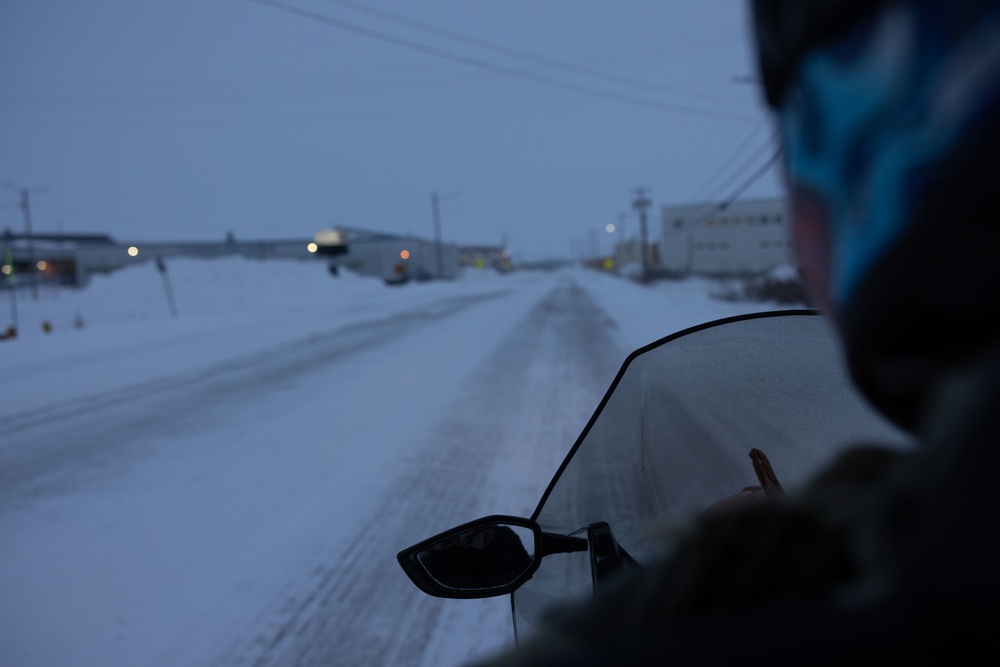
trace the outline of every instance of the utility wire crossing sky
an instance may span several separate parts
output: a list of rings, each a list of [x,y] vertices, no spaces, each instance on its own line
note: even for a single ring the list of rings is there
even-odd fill
[[[651,222],[660,206],[780,195],[775,137],[758,88],[743,0],[602,3],[550,0],[496,3],[323,0],[181,0],[149,6],[118,0],[98,0],[79,6],[47,1],[8,0],[0,8],[0,180],[13,186],[0,195],[0,227],[23,232],[25,221],[17,189],[32,188],[31,217],[35,232],[105,232],[122,241],[246,238],[304,238],[333,225],[432,238],[434,194],[440,197],[439,221],[445,242],[507,244],[518,260],[572,256],[598,232],[603,251],[640,230],[630,199],[642,186],[653,202]]]

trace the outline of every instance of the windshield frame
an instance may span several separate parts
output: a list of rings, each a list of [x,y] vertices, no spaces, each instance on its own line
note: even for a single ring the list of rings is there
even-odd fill
[[[639,348],[628,355],[599,404],[550,481],[530,517],[532,521],[537,521],[554,487],[559,481],[565,470],[601,415],[632,362],[638,357],[650,351],[675,340],[707,329],[743,321],[775,317],[804,316],[823,316],[819,309],[786,309],[755,312],[713,320],[684,329],[659,339]]]

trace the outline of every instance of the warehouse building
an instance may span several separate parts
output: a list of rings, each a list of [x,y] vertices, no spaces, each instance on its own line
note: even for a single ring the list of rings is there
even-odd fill
[[[206,258],[241,257],[261,260],[288,259],[328,262],[333,274],[342,266],[363,275],[375,276],[394,284],[408,281],[456,277],[460,267],[460,249],[456,246],[417,238],[378,234],[354,230],[330,235],[331,230],[320,231],[313,239],[238,240],[230,233],[223,241],[170,242],[120,242],[105,234],[16,234],[8,230],[0,237],[0,269],[5,277],[0,282],[0,289],[44,285],[85,286],[92,274],[107,273],[132,265],[155,261],[160,263],[175,258]]]
[[[724,207],[711,204],[698,204],[666,206],[661,209],[661,230],[659,248],[659,269],[664,272],[679,275],[754,275],[764,273],[779,266],[793,264],[792,244],[788,236],[789,207],[786,198],[734,201]]]

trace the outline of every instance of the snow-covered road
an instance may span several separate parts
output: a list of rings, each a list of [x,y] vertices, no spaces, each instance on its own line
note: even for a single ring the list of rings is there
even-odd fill
[[[252,665],[457,665],[510,644],[509,600],[453,601],[428,598],[410,585],[394,560],[397,550],[452,525],[489,513],[529,514],[630,350],[695,323],[768,307],[709,299],[712,283],[695,280],[647,286],[582,270],[500,276],[474,272],[452,282],[390,287],[352,275],[331,279],[320,264],[223,260],[173,262],[170,269],[181,317],[169,318],[160,275],[148,264],[96,279],[85,290],[51,292],[17,305],[21,336],[0,347],[0,664],[17,666]]]
[[[399,466],[372,509],[357,517],[358,530],[320,566],[308,583],[305,597],[288,609],[279,625],[268,632],[263,642],[250,648],[255,664],[282,665],[437,665],[450,664],[510,641],[509,602],[504,599],[469,604],[432,599],[401,581],[393,552],[434,532],[486,513],[528,514],[571,443],[610,382],[620,360],[609,338],[607,317],[575,282],[560,282],[534,304],[477,367],[461,369],[454,400],[429,423],[430,428],[407,444],[406,465]],[[482,500],[505,498],[500,507]],[[483,318],[477,326],[497,326]]]
[[[528,514],[609,384],[627,352],[611,318],[572,275],[539,274],[423,295],[423,301],[343,324],[317,328],[202,364],[182,364],[127,384],[95,381],[100,390],[53,392],[60,400],[5,414],[0,462],[0,663],[17,665],[456,665],[506,645],[511,637],[508,600],[448,601],[426,597],[409,584],[394,561],[397,550],[444,528],[489,513]],[[152,363],[170,349],[149,348],[134,353],[134,363]]]

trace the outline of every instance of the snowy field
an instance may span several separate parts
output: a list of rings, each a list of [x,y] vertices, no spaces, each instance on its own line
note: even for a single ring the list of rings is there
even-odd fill
[[[700,279],[643,286],[608,275],[572,269],[557,272],[465,273],[458,280],[393,286],[347,273],[333,279],[321,263],[234,260],[172,261],[167,274],[178,314],[172,318],[161,274],[147,264],[95,279],[86,289],[51,291],[0,303],[0,325],[17,318],[20,336],[0,343],[0,666],[281,665],[458,665],[511,644],[509,600],[453,601],[425,597],[410,584],[394,560],[396,551],[445,528],[490,512],[528,515],[629,352],[679,329],[719,317],[775,308],[773,304],[731,303],[709,297],[716,284]]]

